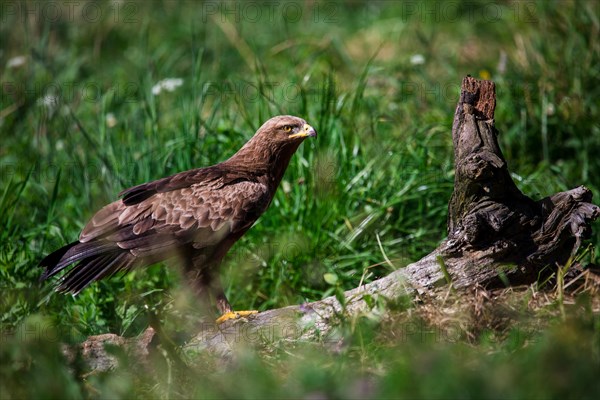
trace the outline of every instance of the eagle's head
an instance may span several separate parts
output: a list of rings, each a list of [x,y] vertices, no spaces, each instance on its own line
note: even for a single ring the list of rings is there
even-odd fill
[[[287,115],[280,115],[272,118],[265,122],[258,130],[255,136],[269,142],[282,143],[295,143],[297,144],[307,137],[313,137],[317,136],[316,130],[303,119],[298,117]]]
[[[236,165],[240,168],[246,168],[251,165],[253,169],[261,170],[269,170],[273,177],[273,182],[279,182],[292,156],[305,138],[318,136],[316,130],[303,119],[298,117],[287,115],[282,115],[271,118],[267,121],[258,129],[253,137],[235,154],[227,161]]]
[[[255,134],[231,159],[245,163],[268,164],[277,163],[280,167],[286,168],[290,158],[305,138],[318,136],[316,130],[303,119],[298,117],[287,115],[282,115],[271,118],[267,121],[257,130]]]

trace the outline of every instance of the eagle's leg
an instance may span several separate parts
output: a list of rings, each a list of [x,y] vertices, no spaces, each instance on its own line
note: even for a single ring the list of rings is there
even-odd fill
[[[232,312],[233,310],[220,284],[211,287],[212,292],[218,309],[221,315],[223,315]],[[217,278],[216,280],[221,280]]]
[[[234,320],[252,315],[258,314],[258,310],[249,310],[247,311],[231,311],[226,313],[222,315],[215,321],[217,324],[221,324],[226,321],[234,319]]]
[[[222,288],[219,277],[215,277],[211,283],[211,289],[221,316],[216,320],[216,324],[220,324],[228,320],[240,318],[259,313],[255,310],[247,311],[233,311],[232,307],[227,299],[223,289]]]
[[[210,276],[206,273],[207,271],[200,269],[196,270],[188,270],[186,273],[186,277],[189,287],[200,301],[202,307],[204,307],[208,310],[210,306],[211,302],[211,292],[212,294]]]
[[[218,310],[221,316],[215,322],[219,324],[231,319],[236,319],[258,313],[258,311],[234,311],[225,295],[218,272],[219,268],[218,264],[205,265],[205,256],[201,255],[197,255],[189,258],[187,263],[186,274],[191,288],[204,305],[209,305],[211,300],[215,302]]]

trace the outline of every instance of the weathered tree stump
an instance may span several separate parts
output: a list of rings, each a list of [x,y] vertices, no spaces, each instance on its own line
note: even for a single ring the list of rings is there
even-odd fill
[[[534,282],[545,267],[552,269],[565,264],[591,232],[591,223],[600,215],[600,208],[590,203],[593,194],[583,186],[535,201],[523,194],[516,186],[511,177],[497,140],[497,131],[494,126],[495,86],[493,82],[466,77],[462,82],[460,98],[456,110],[452,130],[455,153],[455,184],[448,211],[448,237],[430,254],[418,261],[373,282],[345,292],[343,304],[334,296],[316,302],[266,311],[248,319],[229,321],[219,326],[210,323],[201,326],[197,336],[184,347],[188,350],[207,351],[226,356],[239,344],[253,344],[280,339],[287,340],[313,340],[327,338],[340,315],[351,316],[372,310],[374,305],[403,296],[430,292],[449,281],[456,290],[475,286],[494,287],[508,282],[512,285]],[[110,342],[122,345],[140,358],[144,357],[155,333],[150,327],[141,338],[123,340],[115,335],[110,335]],[[103,335],[91,338],[96,350],[90,364],[102,369],[115,364],[101,359],[97,342]],[[82,345],[83,350],[90,347],[87,342]]]
[[[528,283],[537,277],[542,267],[562,265],[578,250],[582,240],[591,234],[591,223],[599,215],[599,208],[591,203],[592,193],[583,186],[536,201],[522,194],[510,176],[507,165],[497,142],[497,131],[494,126],[495,86],[492,81],[480,81],[466,76],[461,87],[461,95],[455,114],[452,132],[455,151],[455,188],[449,204],[448,223],[448,238],[442,245],[445,261],[451,264],[459,263],[451,269],[456,273],[467,274],[479,284],[490,285],[499,278],[498,267],[509,266],[503,272],[512,284]]]

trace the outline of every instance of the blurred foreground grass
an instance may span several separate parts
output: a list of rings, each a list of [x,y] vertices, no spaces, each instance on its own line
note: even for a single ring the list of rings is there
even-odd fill
[[[498,93],[496,117],[502,147],[519,188],[535,199],[583,184],[599,195],[600,145],[600,79],[599,4],[593,1],[484,2],[333,2],[231,3],[155,1],[150,8],[141,2],[6,2],[1,3],[0,58],[2,93],[0,100],[0,256],[2,347],[1,397],[362,397],[592,397],[598,390],[600,324],[594,296],[580,300],[566,319],[537,310],[547,321],[530,342],[508,337],[486,344],[486,328],[468,340],[397,340],[377,333],[392,321],[379,321],[339,330],[345,346],[325,353],[311,345],[251,352],[230,370],[222,372],[214,359],[175,374],[167,364],[157,368],[160,380],[128,367],[127,359],[119,370],[83,379],[63,361],[54,328],[66,342],[77,342],[91,334],[110,332],[131,336],[145,329],[150,313],[158,314],[174,334],[191,335],[195,323],[205,317],[190,305],[176,271],[158,266],[93,285],[76,298],[52,294],[50,285],[38,283],[37,261],[46,253],[76,238],[88,218],[126,187],[194,167],[212,164],[230,156],[270,116],[282,113],[300,115],[319,130],[318,140],[305,142],[292,161],[272,207],[227,257],[223,270],[229,298],[236,307],[265,309],[321,299],[335,290],[322,277],[333,272],[346,290],[424,256],[445,236],[446,209],[453,182],[451,123],[462,77],[468,74],[496,81]],[[174,91],[153,89],[166,78],[176,78]],[[592,250],[582,262],[598,263]],[[600,241],[597,228],[591,241],[596,247]]]

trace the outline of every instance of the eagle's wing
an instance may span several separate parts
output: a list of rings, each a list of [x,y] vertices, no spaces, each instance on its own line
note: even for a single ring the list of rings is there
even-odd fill
[[[239,179],[225,184],[222,178],[215,178],[166,191],[164,185],[148,184],[151,195],[140,189],[132,188],[125,192],[125,198],[110,204],[98,211],[82,231],[79,241],[48,256],[40,264],[49,267],[42,278],[54,275],[71,264],[80,261],[62,280],[59,290],[70,291],[77,293],[92,282],[121,270],[166,259],[174,255],[180,249],[191,244],[194,248],[199,249],[216,246],[230,235],[244,231],[249,228],[269,205],[271,198],[267,185],[257,182]],[[134,193],[138,201],[128,205],[125,199],[129,193]]]
[[[206,186],[211,186],[215,187],[222,186],[229,181],[228,176],[234,171],[224,171],[221,167],[222,164],[217,164],[211,167],[201,168],[183,172],[147,183],[142,184],[123,190],[119,195],[127,206],[139,203],[158,193],[163,193],[191,187],[198,184]]]
[[[159,192],[136,204],[128,205],[123,201],[117,201],[106,206],[95,215],[82,231],[79,240],[83,243],[101,239],[116,243],[121,248],[130,249],[135,253],[140,252],[148,246],[143,246],[143,239],[154,236],[160,238],[167,236],[178,243],[185,244],[193,242],[197,248],[215,245],[217,240],[211,234],[225,230],[226,234],[235,233],[248,228],[268,206],[271,197],[265,184],[249,181],[239,181],[223,186],[219,183],[205,184],[194,184],[188,187],[166,192]]]

